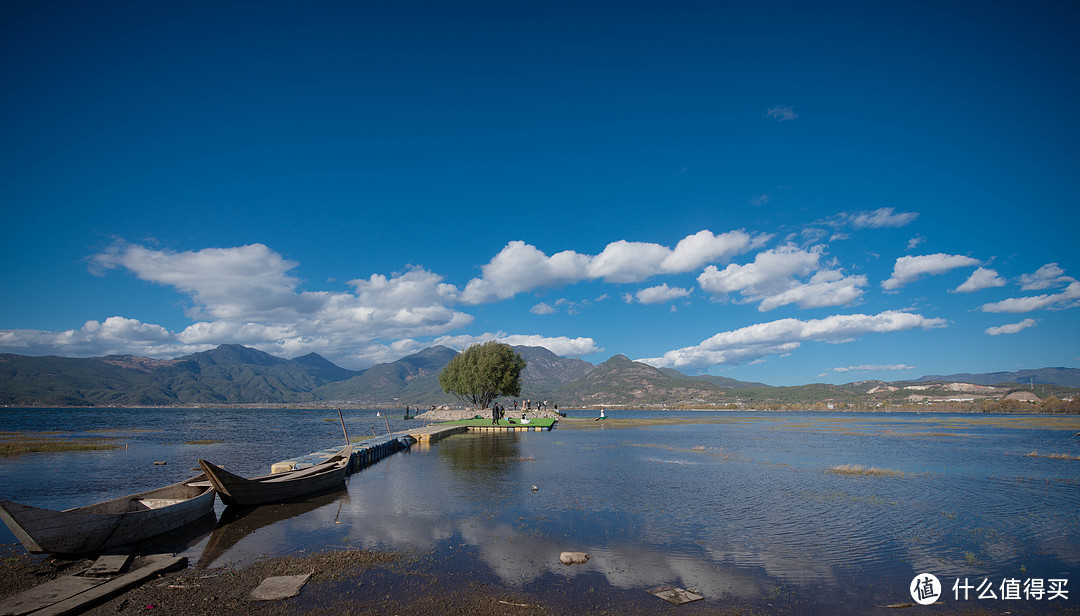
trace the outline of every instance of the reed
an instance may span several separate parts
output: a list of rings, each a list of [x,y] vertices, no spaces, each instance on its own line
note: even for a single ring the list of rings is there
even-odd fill
[[[206,445],[222,443],[225,441],[207,439],[199,439],[197,440],[186,441],[184,444],[189,445]]]

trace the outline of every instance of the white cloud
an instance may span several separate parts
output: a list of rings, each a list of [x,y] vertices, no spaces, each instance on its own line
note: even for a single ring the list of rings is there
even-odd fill
[[[869,372],[892,371],[906,371],[915,369],[914,366],[903,364],[884,365],[880,364],[865,364],[860,365],[832,368],[835,373],[858,372]]]
[[[531,289],[575,282],[583,279],[591,258],[571,251],[563,251],[549,257],[535,247],[519,240],[509,242],[488,264],[482,266],[482,276],[468,282],[461,296],[464,302],[473,304],[510,298],[519,293]]]
[[[897,259],[891,277],[882,283],[882,287],[886,290],[894,290],[912,282],[924,275],[934,275],[943,273],[956,268],[976,266],[981,265],[978,260],[966,256],[938,253],[924,256],[905,256]]]
[[[1071,282],[1065,290],[1060,293],[1017,298],[1011,298],[997,302],[984,304],[979,309],[985,312],[1000,313],[1021,313],[1044,309],[1057,310],[1072,308],[1080,304],[1080,282]]]
[[[244,319],[289,318],[315,310],[319,303],[295,291],[300,281],[287,273],[298,266],[260,243],[230,248],[211,248],[180,253],[154,250],[138,245],[119,243],[91,258],[91,266],[100,270],[125,268],[143,280],[174,287],[194,300],[196,306],[187,313],[194,318],[206,316],[219,319]]]
[[[836,270],[823,270],[816,273],[807,283],[798,285],[784,292],[765,298],[759,306],[759,311],[767,311],[784,305],[795,304],[804,309],[822,307],[847,305],[859,299],[863,292],[862,287],[869,285],[865,275],[845,276]]]
[[[460,351],[472,345],[490,341],[496,341],[515,346],[532,346],[543,347],[558,355],[566,357],[576,357],[604,350],[597,346],[594,339],[586,337],[571,338],[562,336],[556,337],[548,337],[537,335],[527,335],[517,334],[509,335],[504,332],[486,333],[475,336],[469,335],[445,336],[435,339],[431,344],[443,345]]]
[[[819,223],[835,227],[850,226],[856,229],[897,228],[905,226],[915,221],[920,215],[916,212],[896,212],[893,207],[884,207],[879,209],[854,212],[843,212],[836,215]],[[910,248],[915,239],[908,243]]]
[[[1006,281],[994,270],[982,267],[978,267],[965,282],[956,288],[954,292],[969,293],[988,288],[1006,286]]]
[[[792,106],[785,106],[777,105],[770,108],[765,112],[765,116],[774,118],[780,122],[797,119],[798,115],[794,111]]]
[[[912,250],[926,241],[925,237],[921,235],[917,235],[909,239],[907,246],[907,250]]]
[[[803,308],[844,305],[858,299],[867,283],[866,276],[845,276],[837,270],[819,270],[823,247],[819,246],[806,250],[790,245],[758,253],[753,262],[744,265],[730,264],[722,270],[710,265],[697,278],[702,290],[720,298],[737,291],[748,301],[759,301],[759,311],[765,311],[796,302]],[[806,283],[798,279],[814,274]]]
[[[989,335],[994,336],[1005,334],[1015,334],[1027,328],[1035,326],[1038,322],[1034,319],[1028,318],[1020,322],[996,327],[990,327],[985,330],[985,333]]]
[[[548,256],[534,246],[519,240],[511,241],[487,264],[482,267],[482,276],[468,281],[460,299],[468,305],[505,299],[532,289],[573,283],[585,280],[599,279],[614,283],[641,282],[655,275],[681,273],[696,269],[710,262],[724,261],[739,253],[758,245],[769,236],[753,237],[741,230],[715,235],[706,229],[680,240],[674,249],[659,244],[621,240],[608,244],[600,254],[593,256],[567,251]]]
[[[871,228],[903,227],[914,221],[920,215],[915,212],[895,212],[893,207],[884,207],[876,210],[860,212],[850,215],[848,222],[856,229]]]
[[[894,311],[886,311],[875,315],[857,314],[832,316],[818,320],[785,319],[753,325],[736,330],[719,333],[697,345],[669,351],[661,357],[638,360],[657,367],[685,368],[703,368],[725,364],[739,364],[762,359],[769,355],[789,353],[800,347],[803,342],[812,341],[835,343],[848,342],[869,333],[889,333],[919,328],[927,329],[947,326],[945,319],[924,317],[918,314]]]
[[[1065,276],[1065,271],[1056,263],[1051,263],[1041,267],[1035,273],[1021,275],[1018,279],[1021,284],[1024,291],[1045,289],[1058,286],[1064,286],[1076,280],[1071,277]]]
[[[533,306],[529,311],[533,313],[539,315],[543,315],[552,314],[557,312],[556,308],[546,303],[542,302]]]
[[[669,287],[665,282],[663,284],[637,291],[635,295],[629,297],[631,302],[633,299],[642,304],[653,304],[664,303],[676,299],[689,296],[691,293],[691,289],[676,287]]]

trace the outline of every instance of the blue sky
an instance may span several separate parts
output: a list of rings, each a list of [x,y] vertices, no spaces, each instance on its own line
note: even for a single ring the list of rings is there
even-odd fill
[[[436,343],[459,347],[489,339],[537,345],[596,363],[620,353],[652,364],[780,385],[1004,370],[1080,364],[1080,260],[1077,253],[1080,152],[1078,10],[1070,3],[827,2],[823,3],[606,3],[132,2],[8,2],[0,6],[0,193],[4,222],[0,352],[89,356],[126,353],[168,358],[235,342],[290,358],[314,351],[350,369],[392,360]]]

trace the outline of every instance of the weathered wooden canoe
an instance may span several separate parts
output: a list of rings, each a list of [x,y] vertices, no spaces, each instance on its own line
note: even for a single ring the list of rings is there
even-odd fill
[[[294,499],[335,487],[344,482],[352,452],[352,446],[348,445],[322,463],[307,468],[248,479],[233,474],[200,458],[199,463],[223,502],[229,505],[251,506]]]
[[[172,485],[87,506],[58,511],[39,508],[0,499],[0,517],[29,552],[39,553],[82,554],[135,542],[171,531],[211,513],[214,505],[214,490],[203,474]]]

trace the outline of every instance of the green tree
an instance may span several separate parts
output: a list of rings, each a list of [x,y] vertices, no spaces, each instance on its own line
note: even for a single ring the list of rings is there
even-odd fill
[[[519,396],[521,390],[520,375],[526,364],[525,360],[507,344],[490,341],[485,343],[471,346],[451,360],[439,375],[439,383],[443,390],[454,395],[465,404],[470,404],[477,408],[484,409],[499,396]]]

